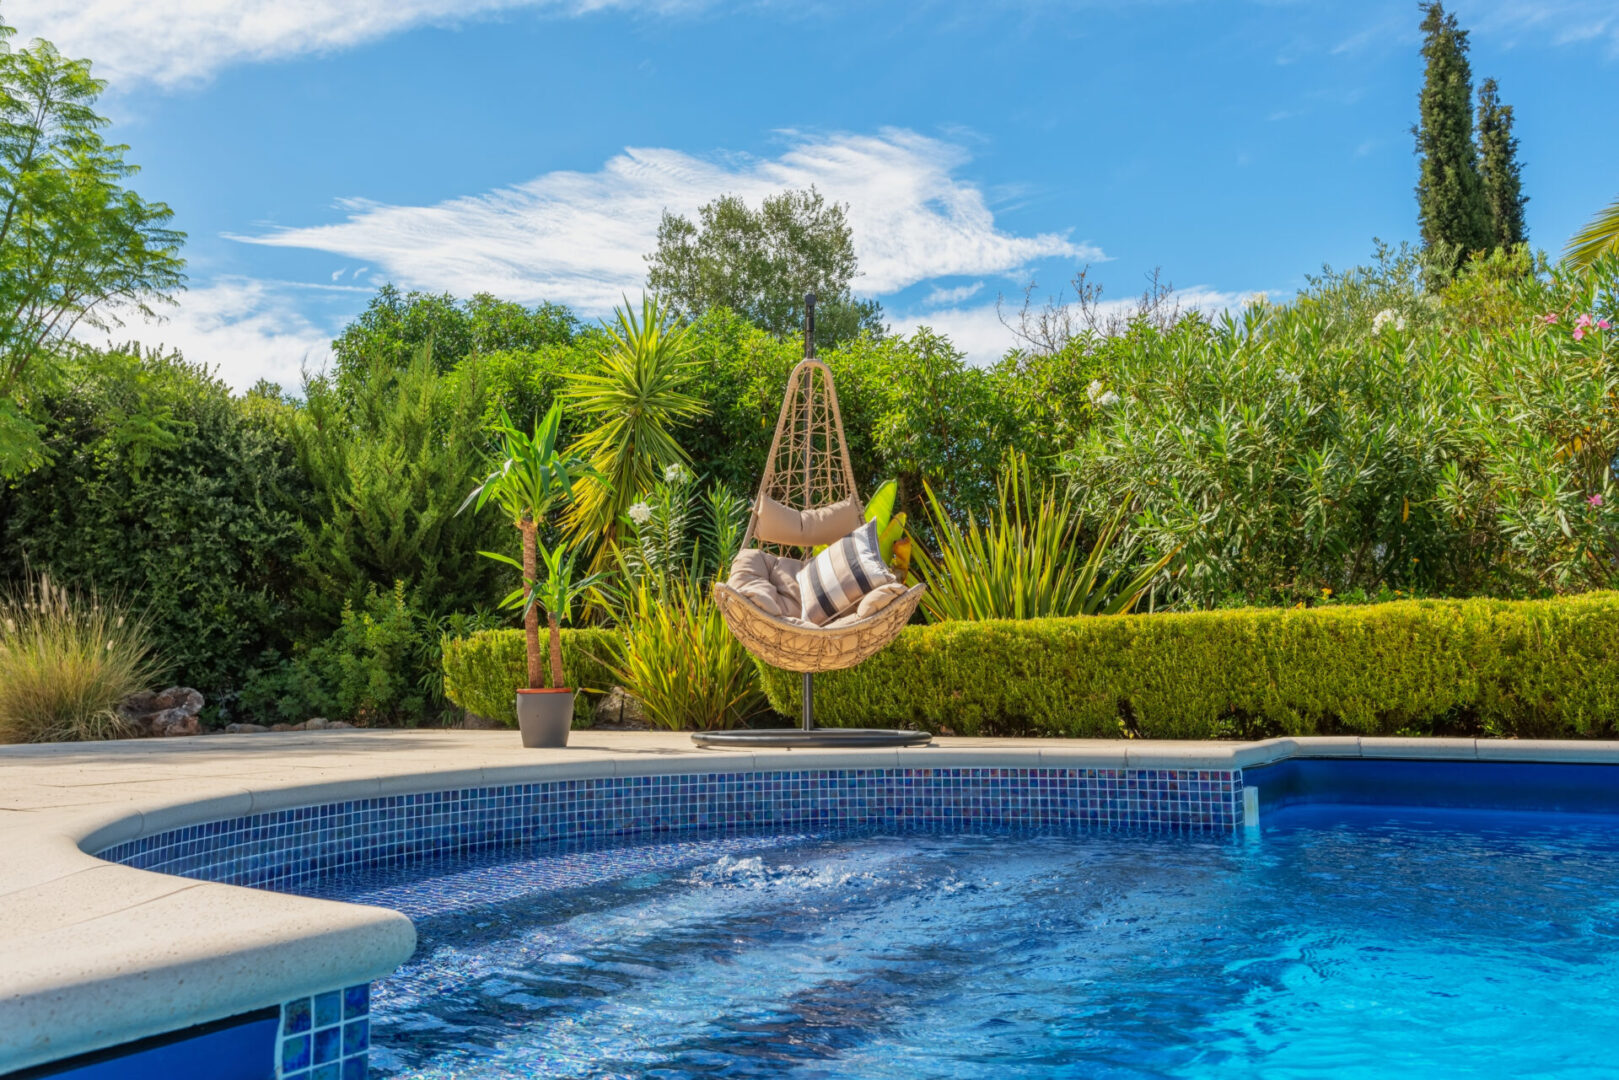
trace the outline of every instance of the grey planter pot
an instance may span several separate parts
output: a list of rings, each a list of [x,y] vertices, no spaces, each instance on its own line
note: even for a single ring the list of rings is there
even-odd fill
[[[553,690],[517,690],[516,705],[523,746],[527,748],[556,748],[566,746],[574,712],[574,691],[570,689]]]

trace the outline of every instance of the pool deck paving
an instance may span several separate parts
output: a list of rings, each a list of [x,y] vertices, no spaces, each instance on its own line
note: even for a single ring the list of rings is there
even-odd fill
[[[409,956],[416,938],[408,920],[397,912],[160,874],[105,862],[88,853],[183,826],[281,809],[398,794],[597,777],[848,768],[953,768],[1241,769],[1294,757],[1619,763],[1619,742],[1331,737],[1273,739],[1256,742],[939,738],[931,746],[893,749],[704,750],[683,733],[575,731],[567,749],[524,750],[513,731],[338,730],[0,747],[0,1073],[244,1012],[312,990],[380,978]]]

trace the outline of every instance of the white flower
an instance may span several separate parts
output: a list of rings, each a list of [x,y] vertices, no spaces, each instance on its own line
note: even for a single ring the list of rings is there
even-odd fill
[[[652,508],[644,501],[633,504],[629,507],[628,514],[633,523],[638,526],[644,526],[652,519]]]
[[[1291,372],[1284,369],[1278,369],[1277,376],[1279,381],[1292,385],[1298,385],[1300,381],[1300,377],[1298,373]]]
[[[1374,334],[1381,333],[1386,326],[1392,323],[1396,330],[1405,330],[1405,321],[1403,317],[1391,309],[1385,309],[1378,312],[1373,318],[1372,329]]]
[[[1087,396],[1092,403],[1096,403],[1098,399],[1103,393],[1103,383],[1099,380],[1092,380],[1087,388]]]
[[[1112,391],[1108,391],[1095,398],[1095,404],[1100,407],[1107,407],[1116,404],[1120,401],[1119,395]]]
[[[665,482],[672,484],[685,483],[690,477],[688,471],[678,463],[672,463],[665,468],[664,475]]]

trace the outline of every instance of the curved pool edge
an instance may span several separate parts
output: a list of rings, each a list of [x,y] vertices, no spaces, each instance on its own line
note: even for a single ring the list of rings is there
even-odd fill
[[[323,732],[302,736],[243,737],[0,750],[0,911],[0,1072],[47,1063],[385,975],[410,955],[416,938],[408,920],[395,912],[160,874],[108,863],[87,853],[192,825],[291,808],[387,796],[567,780],[830,769],[940,768],[1244,769],[1300,757],[1619,763],[1619,742],[1587,743],[1435,739],[1289,738],[1250,743],[941,739],[934,746],[883,750],[714,751],[697,749],[680,733],[575,733],[575,748],[524,752],[510,732]]]

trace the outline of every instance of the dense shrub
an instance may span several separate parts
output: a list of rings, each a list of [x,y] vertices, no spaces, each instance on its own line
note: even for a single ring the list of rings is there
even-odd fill
[[[1378,287],[1337,277],[1289,306],[1255,303],[1236,317],[1143,333],[1114,355],[1104,380],[1110,398],[1067,461],[1077,491],[1097,517],[1129,499],[1139,509],[1134,531],[1160,551],[1183,547],[1179,602],[1186,606],[1287,601],[1321,592],[1386,586],[1443,595],[1531,595],[1611,586],[1619,515],[1611,465],[1619,455],[1619,335],[1580,322],[1618,321],[1619,259],[1586,273],[1538,275],[1523,253],[1475,263],[1439,298],[1416,302],[1395,273]],[[1359,322],[1381,294],[1391,306]]]
[[[263,650],[285,648],[299,509],[307,490],[289,439],[292,407],[268,392],[238,396],[200,365],[133,349],[83,356],[70,366],[60,387],[40,402],[48,463],[0,491],[0,561],[9,577],[20,577],[27,566],[107,595],[121,595],[147,616],[155,648],[171,665],[174,680],[202,690],[212,703],[230,696]]]
[[[459,640],[446,641],[443,651],[444,692],[451,701],[470,712],[515,727],[515,691],[527,684],[525,640],[522,629],[485,630]],[[563,667],[568,685],[592,694],[609,690],[616,682],[607,664],[619,644],[616,633],[604,629],[562,630]]]
[[[1538,601],[1426,600],[1348,607],[1269,609],[909,626],[892,646],[856,668],[816,677],[816,717],[829,726],[916,727],[965,735],[1021,733],[1086,737],[1213,738],[1292,734],[1479,734],[1533,737],[1613,736],[1619,711],[1619,594],[1608,592]],[[762,673],[772,706],[791,715],[799,709],[800,676],[767,668]]]

